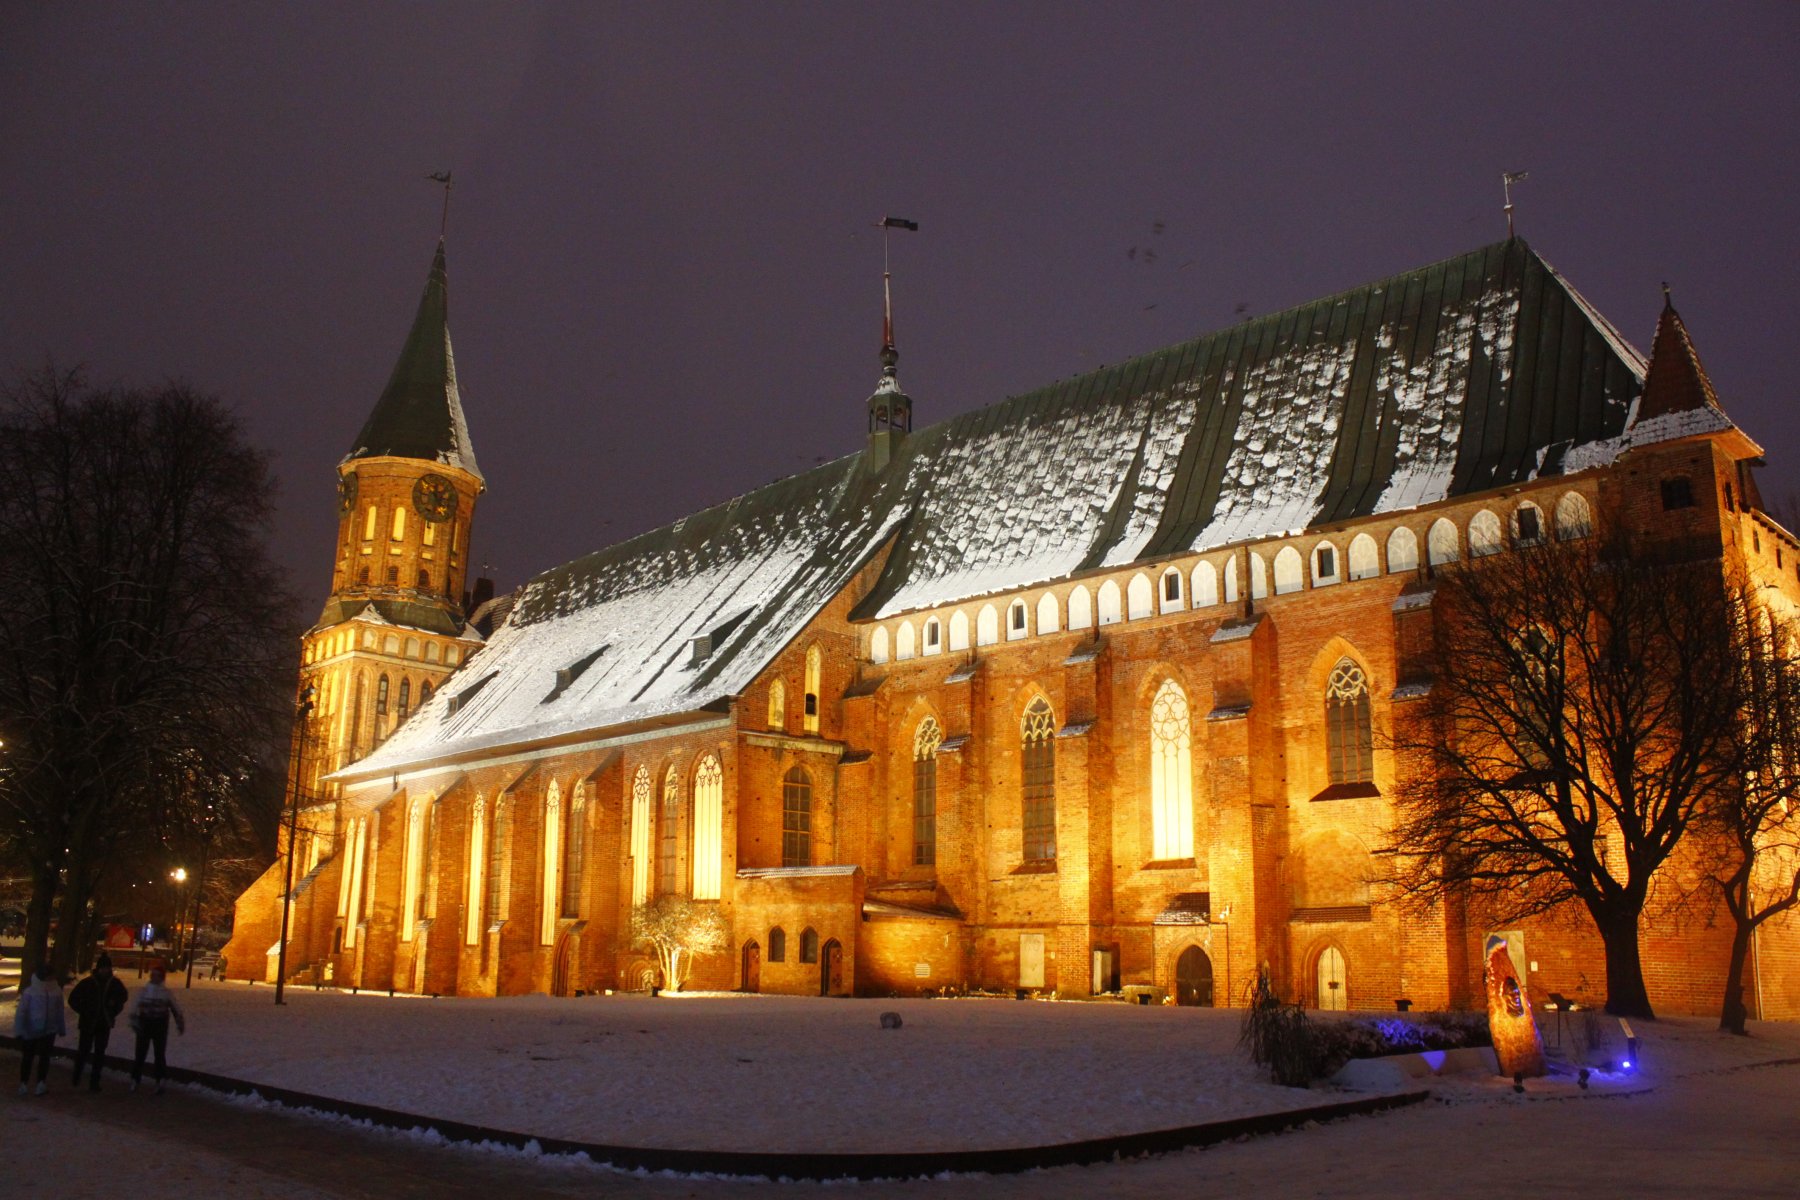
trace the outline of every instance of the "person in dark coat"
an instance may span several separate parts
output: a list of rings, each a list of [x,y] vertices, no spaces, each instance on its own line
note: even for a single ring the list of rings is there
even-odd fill
[[[136,1035],[134,1063],[131,1079],[131,1090],[136,1091],[140,1084],[147,1052],[154,1047],[156,1093],[162,1093],[166,1062],[165,1058],[169,1024],[172,1017],[178,1032],[185,1033],[184,1015],[170,990],[164,985],[165,969],[159,965],[151,970],[148,983],[140,988],[128,1020]]]
[[[91,1091],[99,1091],[101,1071],[112,1029],[128,998],[127,989],[113,973],[110,957],[103,952],[98,957],[91,973],[74,986],[70,994],[69,1004],[77,1016],[79,1041],[75,1059],[73,1083],[80,1086],[84,1065],[92,1054],[92,1063],[89,1086]]]

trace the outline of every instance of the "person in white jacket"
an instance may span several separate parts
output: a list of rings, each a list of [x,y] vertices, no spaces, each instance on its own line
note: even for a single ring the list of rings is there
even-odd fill
[[[147,1052],[154,1047],[156,1092],[160,1094],[164,1089],[168,1029],[171,1018],[179,1032],[185,1033],[185,1018],[171,991],[164,985],[165,971],[160,965],[151,970],[148,983],[140,988],[129,1012],[128,1021],[136,1036],[131,1088],[135,1092],[140,1084]]]
[[[39,962],[31,980],[20,990],[14,1020],[14,1035],[20,1039],[22,1051],[20,1073],[19,1096],[30,1094],[30,1077],[35,1060],[37,1072],[35,1093],[42,1096],[47,1090],[46,1081],[51,1050],[55,1040],[67,1032],[63,991],[48,962]]]

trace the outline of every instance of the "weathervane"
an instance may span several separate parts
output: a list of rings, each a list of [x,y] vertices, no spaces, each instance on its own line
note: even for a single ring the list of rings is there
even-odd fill
[[[1507,222],[1509,241],[1514,237],[1514,206],[1510,198],[1510,186],[1528,178],[1528,171],[1503,172],[1503,187],[1504,205],[1503,209]]]
[[[452,171],[447,170],[430,174],[426,178],[430,181],[442,184],[444,191],[443,205],[440,232],[440,238],[446,237],[447,233],[448,209],[452,184]]]
[[[891,291],[891,276],[889,256],[889,243],[890,231],[894,229],[916,232],[920,228],[917,222],[900,218],[884,217],[877,225],[883,230],[884,264],[884,309],[882,354],[884,365],[889,372],[893,370],[898,357],[892,330]]]

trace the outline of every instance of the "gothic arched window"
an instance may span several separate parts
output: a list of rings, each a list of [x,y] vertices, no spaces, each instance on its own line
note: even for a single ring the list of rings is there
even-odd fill
[[[584,784],[577,784],[573,801],[571,805],[563,841],[561,915],[566,918],[577,918],[579,914],[581,888],[585,867],[586,792]]]
[[[672,764],[665,774],[659,820],[660,840],[657,891],[658,895],[671,895],[679,892],[679,838],[680,796],[679,777],[675,768]]]
[[[785,687],[782,680],[778,679],[771,683],[768,695],[768,724],[771,729],[780,730],[785,729]]]
[[[816,930],[811,927],[807,927],[802,931],[800,946],[800,963],[817,963],[819,955],[819,939]]]
[[[1054,745],[1055,723],[1050,704],[1039,696],[1027,707],[1021,725],[1022,754],[1021,761],[1023,857],[1026,862],[1053,862],[1056,858]]]
[[[1153,698],[1150,717],[1152,830],[1152,858],[1160,861],[1184,859],[1194,857],[1191,741],[1191,724],[1187,699],[1181,687],[1172,680],[1165,680]]]
[[[1340,660],[1333,669],[1327,683],[1325,705],[1326,711],[1327,751],[1331,783],[1367,783],[1373,780],[1373,763],[1369,688],[1365,672],[1353,661],[1347,657]]]
[[[822,653],[816,644],[808,648],[805,661],[805,679],[803,732],[816,733],[820,730],[819,708],[822,667]]]
[[[634,905],[643,904],[649,897],[651,857],[653,842],[652,780],[647,767],[640,765],[634,777],[632,799],[630,837],[630,851],[632,859],[632,901]]]
[[[936,865],[936,752],[942,741],[942,732],[934,718],[926,717],[916,729],[913,753],[913,829],[914,839],[913,864],[923,866]]]
[[[694,777],[692,896],[703,901],[720,899],[722,881],[723,841],[723,773],[718,758],[710,753],[701,758]]]
[[[775,927],[770,930],[768,940],[768,962],[784,962],[786,937],[784,928]]]
[[[783,784],[782,867],[810,867],[812,856],[812,840],[811,821],[812,787],[810,776],[802,767],[796,766],[786,773]]]

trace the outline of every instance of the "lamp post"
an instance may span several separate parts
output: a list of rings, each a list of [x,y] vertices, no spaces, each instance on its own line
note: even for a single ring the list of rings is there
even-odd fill
[[[175,886],[176,900],[170,949],[171,956],[179,956],[185,940],[183,936],[183,919],[185,907],[185,885],[189,874],[184,867],[178,867],[170,872],[169,877]]]
[[[303,765],[303,746],[306,721],[314,706],[315,688],[309,684],[301,693],[296,713],[294,760],[288,826],[288,840],[283,887],[277,978],[275,985],[275,1005],[283,1005],[294,865],[299,805],[300,781]]]

